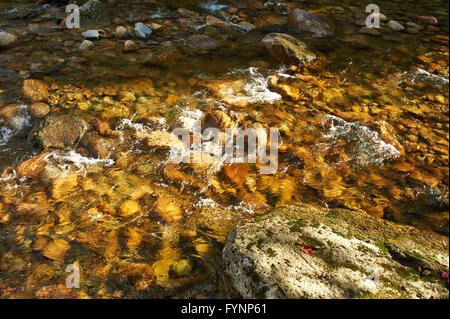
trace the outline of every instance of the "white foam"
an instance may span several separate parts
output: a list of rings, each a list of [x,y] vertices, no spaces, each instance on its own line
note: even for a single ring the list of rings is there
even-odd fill
[[[1,126],[3,127],[0,127],[0,145],[2,146],[6,144],[7,144],[10,139],[14,134],[12,130],[9,128],[5,126]]]
[[[353,143],[354,147],[352,157],[358,166],[364,166],[370,164],[382,165],[385,161],[397,159],[400,155],[400,152],[392,145],[385,142],[379,137],[378,133],[371,130],[367,127],[355,122],[347,122],[344,120],[335,116],[329,115],[325,116],[329,123],[330,127],[327,132],[323,133],[324,137],[332,140],[343,139],[349,143]]]
[[[219,4],[217,0],[212,0],[210,1],[204,2],[200,4],[199,3],[199,7],[207,11],[212,12],[219,10],[221,10],[228,7],[227,5]]]
[[[19,105],[15,107],[16,111],[13,117],[7,120],[7,126],[0,126],[0,145],[4,145],[8,143],[11,138],[20,133],[31,126],[32,121],[30,116],[26,110],[29,107],[25,105]]]
[[[77,172],[83,171],[87,169],[92,166],[99,165],[106,166],[110,166],[114,164],[114,161],[111,159],[97,159],[89,157],[85,157],[73,150],[71,150],[61,153],[61,151],[54,151],[49,154],[46,158],[51,160],[51,161],[55,166],[64,171],[69,171],[75,168]]]
[[[431,82],[435,84],[442,85],[448,85],[449,83],[449,78],[439,76],[431,73],[425,70],[418,68],[417,68],[413,71],[407,71],[401,74],[398,81],[397,80],[397,84],[401,84],[405,81],[420,82],[424,82],[426,81]]]
[[[196,109],[183,109],[181,114],[179,118],[179,120],[182,125],[182,127],[190,131],[194,131],[195,125],[199,121],[203,118],[204,113],[200,110]]]
[[[245,98],[250,104],[259,103],[272,103],[282,99],[282,96],[280,94],[273,92],[268,89],[268,82],[265,76],[259,72],[258,68],[254,67],[250,67],[246,69],[240,69],[234,70],[229,73],[231,75],[238,75],[243,77],[246,79],[246,83],[243,92],[246,96],[244,97],[235,97],[239,99]]]

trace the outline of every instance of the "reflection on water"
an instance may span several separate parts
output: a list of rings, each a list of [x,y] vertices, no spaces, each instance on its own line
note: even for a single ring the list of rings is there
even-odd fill
[[[356,21],[364,16],[364,7],[352,3],[345,11],[341,2],[287,3],[286,8],[302,6],[333,17],[338,30],[332,39],[303,39],[320,56],[317,62],[298,68],[281,65],[269,59],[259,44],[268,30],[280,28],[269,24],[283,14],[268,7],[246,9],[244,0],[233,23],[247,21],[261,28],[250,31],[237,28],[195,27],[205,22],[174,18],[174,12],[179,6],[205,13],[237,5],[231,1],[181,1],[119,3],[114,9],[110,24],[100,26],[109,33],[119,24],[132,25],[136,19],[161,24],[164,31],[152,34],[152,41],[161,42],[169,40],[180,45],[191,33],[209,34],[220,48],[207,54],[185,55],[175,64],[161,67],[142,62],[156,44],[139,42],[139,51],[123,52],[123,42],[111,37],[100,40],[88,51],[78,51],[83,30],[61,31],[50,17],[58,8],[45,8],[27,16],[23,11],[36,5],[1,3],[0,28],[22,35],[15,47],[0,52],[0,156],[0,296],[5,297],[45,297],[51,296],[103,298],[140,297],[223,297],[220,260],[222,244],[231,230],[279,205],[304,202],[323,207],[343,207],[448,235],[448,26],[447,1],[438,1],[423,5],[411,3],[406,14],[398,2],[384,5],[397,20],[406,21],[405,15],[436,14],[441,22],[437,31],[429,28],[417,34],[385,32],[381,37],[361,35]],[[200,163],[174,164],[169,161],[171,140],[166,136],[173,128],[182,127],[191,130],[198,119],[206,127],[228,128],[275,127],[280,130],[279,168],[274,175],[259,175],[260,164],[223,164],[205,155]],[[30,144],[30,131],[37,122],[26,111],[31,103],[21,98],[22,81],[27,78],[41,79],[49,89],[48,103],[53,113],[70,112],[90,123],[91,129],[73,149],[42,151]],[[82,278],[81,290],[73,296],[64,289],[67,264],[80,266]],[[45,31],[36,35],[25,33],[28,23],[39,23]]]

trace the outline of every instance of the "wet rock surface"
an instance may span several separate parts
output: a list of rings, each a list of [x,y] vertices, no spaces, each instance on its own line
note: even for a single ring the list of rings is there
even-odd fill
[[[292,11],[288,18],[288,24],[297,32],[302,33],[304,32],[312,34],[315,37],[327,37],[332,35],[331,27],[325,22],[319,18],[312,14],[304,10],[297,9]]]
[[[369,217],[363,213],[339,209],[322,210],[306,206],[289,206],[277,208],[267,215],[232,232],[229,236],[223,252],[223,261],[231,295],[247,298],[430,298],[434,296],[440,298],[448,298],[448,287],[445,279],[440,278],[442,272],[448,272],[448,250],[446,246],[447,239],[409,227],[396,225],[392,223]]]
[[[18,38],[14,35],[6,32],[0,31],[0,49],[2,48],[6,48],[12,46],[16,41],[17,43]]]
[[[34,130],[31,137],[35,142],[45,148],[57,148],[74,147],[82,138],[88,129],[88,124],[79,117],[68,114],[51,114],[42,119]]]
[[[181,53],[179,49],[170,41],[165,41],[159,45],[148,54],[146,58],[146,62],[151,64],[160,65],[170,65],[174,63],[181,57]]]
[[[262,41],[264,46],[272,57],[277,60],[290,64],[303,64],[312,61],[316,59],[316,55],[308,48],[306,44],[295,38],[286,34],[276,33],[272,33],[264,37]]]

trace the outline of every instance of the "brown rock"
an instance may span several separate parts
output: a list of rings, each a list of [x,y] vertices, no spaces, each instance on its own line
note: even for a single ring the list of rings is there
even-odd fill
[[[28,110],[29,114],[35,119],[43,117],[47,115],[50,111],[50,106],[42,102],[36,102],[31,105]]]
[[[213,94],[220,98],[224,102],[234,106],[242,107],[246,107],[250,104],[249,100],[240,94],[246,86],[245,80],[239,79],[237,80],[220,80],[202,81],[197,85],[205,87],[211,90]]]
[[[232,25],[229,22],[225,21],[213,16],[209,15],[206,18],[206,22],[204,23],[208,26],[219,27],[227,27]]]
[[[184,8],[179,8],[176,12],[182,17],[188,18],[195,17],[199,15],[198,13]]]
[[[94,158],[101,159],[106,159],[115,158],[118,151],[116,147],[117,143],[118,142],[114,139],[93,136],[89,138],[87,145],[89,156]]]
[[[165,150],[176,149],[181,152],[184,148],[184,144],[178,139],[178,137],[169,132],[165,131],[153,131],[146,135],[145,144],[149,149],[156,149]]]
[[[224,166],[224,174],[234,183],[238,186],[242,186],[245,181],[248,174],[248,165],[247,165],[243,163],[233,163],[228,165]]]
[[[19,177],[23,177],[32,178],[40,174],[44,169],[47,164],[47,159],[46,159],[49,154],[49,152],[45,152],[41,154],[33,157],[19,164],[15,167],[15,170]]]
[[[21,203],[17,203],[15,206],[15,214],[22,217],[26,216],[33,217],[39,217],[37,218],[44,216],[48,213],[48,208],[45,204],[41,203],[27,203],[23,202]]]
[[[134,227],[132,228],[128,228],[125,235],[126,239],[126,247],[130,249],[135,249],[139,247],[142,241],[143,236],[141,230],[140,232],[139,228]]]
[[[28,79],[24,81],[22,89],[22,97],[33,102],[38,102],[47,100],[49,94],[47,85],[43,82],[39,80],[32,79]]]
[[[57,177],[52,181],[51,192],[53,199],[57,202],[61,201],[72,194],[78,184],[78,177],[76,173],[72,173],[64,176]]]
[[[216,49],[217,48],[217,44],[215,43],[213,39],[206,35],[191,35],[187,40],[187,42],[184,48],[185,51],[189,54],[196,54],[205,53]]]
[[[41,251],[43,256],[53,260],[63,260],[66,253],[70,248],[70,244],[66,241],[62,239],[53,239],[55,240],[50,240]]]
[[[233,120],[227,113],[223,111],[218,109],[214,109],[207,112],[204,117],[203,123],[205,128],[213,127],[221,129],[223,131],[227,128],[232,128],[237,125],[236,124]]]
[[[123,217],[128,217],[134,215],[135,215],[140,212],[141,209],[138,202],[133,200],[126,200],[120,207],[120,215]]]
[[[422,22],[423,23],[433,25],[437,25],[438,23],[438,21],[436,17],[432,16],[415,16],[414,18],[418,21]]]
[[[139,47],[135,42],[131,40],[127,40],[126,42],[125,40],[124,47],[124,51],[135,51],[139,49]]]
[[[39,289],[36,293],[36,297],[39,299],[76,299],[80,298],[79,294],[77,293],[73,290],[67,287],[63,284],[59,284],[57,285],[53,285],[45,286]]]
[[[160,196],[155,204],[156,205],[155,210],[166,222],[170,224],[173,223],[180,221],[182,218],[181,208],[180,208],[175,199],[169,196]]]
[[[256,20],[255,24],[257,28],[262,28],[267,26],[278,25],[285,25],[287,22],[287,18],[284,16],[275,16],[270,15],[266,16],[261,16],[256,18]]]
[[[169,65],[174,63],[181,57],[181,53],[175,45],[170,41],[165,41],[160,44],[147,55],[146,60],[147,63],[158,65]]]
[[[82,119],[76,116],[65,114],[50,114],[43,119],[39,124],[32,137],[34,139],[42,146],[45,148],[62,148],[75,146],[82,138],[88,129],[88,124]]]
[[[304,43],[297,39],[289,35],[280,33],[270,33],[261,41],[268,52],[273,58],[286,63],[291,64],[301,64],[306,63],[312,61],[316,59],[316,55],[312,52],[309,49]]]
[[[304,10],[298,9],[294,9],[291,13],[288,18],[288,23],[296,32],[303,33],[305,32],[311,34],[315,37],[326,37],[332,35],[332,31],[330,26],[325,22],[320,19],[314,15]]]
[[[375,127],[378,131],[380,135],[381,139],[382,139],[387,143],[392,145],[399,151],[401,156],[405,156],[406,154],[405,150],[403,146],[399,141],[397,137],[397,135],[394,128],[385,121],[377,121],[375,125],[374,124]]]

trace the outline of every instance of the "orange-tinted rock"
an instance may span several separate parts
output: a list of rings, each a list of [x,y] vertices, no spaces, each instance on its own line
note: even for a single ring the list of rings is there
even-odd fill
[[[50,259],[55,260],[63,260],[66,253],[70,248],[70,244],[66,241],[62,239],[52,239],[50,240],[42,237],[38,237],[34,243],[32,247],[36,250],[41,250],[42,255]]]
[[[185,46],[184,49],[188,54],[198,54],[208,52],[216,49],[217,45],[214,40],[209,37],[209,36],[201,34],[202,35],[193,35],[188,38]]]
[[[248,172],[248,165],[247,165],[243,163],[231,163],[233,164],[226,165],[224,168],[224,173],[231,181],[237,185],[241,185],[245,182]]]
[[[31,178],[36,176],[40,174],[44,169],[47,163],[46,157],[50,154],[47,152],[45,152],[41,154],[33,157],[19,164],[15,167],[15,170],[19,177],[26,177]]]
[[[120,213],[122,217],[127,217],[135,215],[139,213],[141,209],[138,202],[133,200],[126,200],[120,207]]]
[[[163,196],[159,197],[156,203],[155,211],[169,224],[180,221],[182,218],[181,208],[180,207],[177,203],[175,199],[169,196]]]
[[[64,199],[72,194],[78,184],[78,177],[76,173],[73,173],[58,177],[52,181],[51,192],[52,196],[55,201],[63,201]]]
[[[415,16],[414,18],[419,21],[426,24],[434,25],[438,24],[438,20],[433,16]]]
[[[50,114],[41,121],[33,137],[37,142],[45,148],[62,148],[75,146],[82,138],[89,128],[88,123],[79,117],[67,114]]]
[[[165,131],[153,131],[146,135],[145,141],[145,145],[150,149],[169,150],[173,148],[180,151],[184,149],[184,144],[173,134],[169,132]]]
[[[160,44],[150,52],[147,56],[145,62],[156,65],[170,65],[174,63],[181,57],[181,53],[175,45],[170,41],[165,41]]]
[[[39,299],[75,299],[80,298],[79,294],[77,293],[73,290],[67,287],[63,284],[59,284],[57,285],[53,285],[45,286],[39,289],[36,293],[36,297]]]
[[[32,79],[28,79],[24,81],[22,89],[22,97],[33,102],[38,102],[47,100],[49,94],[47,85],[43,82],[39,80]]]
[[[50,111],[50,106],[42,102],[36,102],[31,105],[28,110],[29,114],[35,119],[43,117],[49,113]]]

